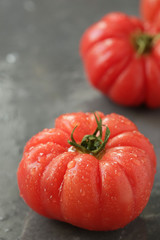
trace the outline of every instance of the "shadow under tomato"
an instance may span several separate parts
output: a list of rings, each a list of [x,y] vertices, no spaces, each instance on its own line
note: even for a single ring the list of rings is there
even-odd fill
[[[93,111],[98,110],[103,112],[106,113],[110,112],[110,109],[120,114],[123,114],[123,112],[129,112],[149,114],[152,113],[157,114],[159,113],[160,115],[160,108],[157,108],[153,109],[149,108],[144,104],[137,106],[133,107],[129,106],[124,106],[116,103],[109,99],[107,96],[99,94],[96,98],[92,98],[92,99],[85,102],[85,109],[82,110],[86,111]]]
[[[102,232],[90,231],[78,228],[66,223],[44,218],[35,213],[31,212],[30,212],[26,220],[26,223],[24,227],[23,232],[20,238],[22,240],[38,239],[39,240],[75,240],[100,240],[98,239],[105,240],[122,240],[120,239],[127,240],[145,240],[152,239],[153,236],[150,237],[152,238],[148,238],[148,225],[144,219],[140,217],[125,227],[125,228],[114,231]],[[157,240],[159,239],[154,236],[153,240]]]

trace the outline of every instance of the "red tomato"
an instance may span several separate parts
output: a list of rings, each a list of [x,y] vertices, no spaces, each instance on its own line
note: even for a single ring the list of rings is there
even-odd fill
[[[135,17],[130,17],[121,13],[112,13],[102,18],[99,22],[91,26],[84,34],[81,40],[80,49],[86,73],[91,84],[114,101],[119,104],[127,106],[136,106],[144,103],[152,108],[160,107],[160,40],[156,39],[157,30],[152,28],[153,29],[148,30],[143,26],[142,22]]]
[[[46,129],[31,138],[25,146],[22,160],[19,165],[18,172],[18,183],[21,196],[30,207],[38,213],[47,217],[67,222],[79,227],[91,230],[111,230],[123,227],[138,216],[142,211],[148,202],[153,184],[156,167],[156,159],[153,147],[147,138],[140,133],[134,123],[122,116],[115,114],[105,115],[97,111],[96,115],[89,113],[79,113],[65,114],[56,119],[55,129]]]
[[[154,23],[158,28],[159,26],[159,31],[160,29],[160,0],[141,0],[141,11],[143,19],[149,22],[150,23]]]

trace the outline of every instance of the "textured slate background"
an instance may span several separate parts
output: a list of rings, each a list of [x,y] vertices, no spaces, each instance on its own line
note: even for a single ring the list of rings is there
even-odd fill
[[[87,239],[131,240],[135,239],[140,240],[160,239],[160,143],[160,110],[149,110],[143,107],[137,108],[124,108],[116,105],[90,87],[85,79],[78,51],[79,40],[84,30],[91,24],[96,21],[107,12],[114,11],[124,11],[130,14],[138,14],[138,0],[106,0],[37,0],[33,1],[27,0],[0,0],[0,137],[0,232],[0,240],[12,240],[17,239],[24,240],[28,240],[32,239],[37,240],[61,240],[65,239],[76,240]],[[158,159],[158,165],[156,178],[151,198],[142,215],[124,229],[112,232],[89,232],[69,225],[44,218],[32,212],[23,202],[19,196],[16,179],[16,172],[18,164],[21,158],[24,144],[31,136],[44,128],[54,127],[54,119],[59,115],[65,112],[84,111],[92,111],[98,110],[108,113],[113,112],[125,115],[136,123],[142,133],[144,133],[154,144]]]

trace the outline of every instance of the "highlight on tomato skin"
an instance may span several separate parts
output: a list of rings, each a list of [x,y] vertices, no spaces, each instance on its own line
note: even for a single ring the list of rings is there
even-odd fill
[[[145,207],[150,197],[156,171],[156,158],[153,146],[145,136],[139,132],[135,124],[123,116],[114,113],[106,115],[100,112],[88,113],[79,112],[64,114],[58,117],[55,122],[55,128],[51,129],[45,129],[31,138],[25,146],[23,156],[18,168],[17,174],[18,184],[21,196],[29,207],[38,213],[46,217],[69,223],[78,227],[90,230],[99,231],[115,230],[123,227],[138,217]]]
[[[155,1],[149,0],[141,0],[140,9],[141,14],[144,20],[150,23],[150,24],[154,24],[154,26],[159,27],[159,31],[160,29],[160,0],[153,0]]]
[[[137,106],[144,104],[150,108],[156,108],[160,107],[160,50],[160,31],[155,26],[144,23],[136,17],[127,15],[122,13],[110,13],[102,18],[102,19],[88,28],[83,35],[80,42],[80,53],[83,62],[84,68],[87,78],[91,85],[97,89],[116,103],[125,106]]]

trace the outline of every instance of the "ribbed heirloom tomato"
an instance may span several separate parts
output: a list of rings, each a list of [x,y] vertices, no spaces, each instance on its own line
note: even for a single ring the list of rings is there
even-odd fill
[[[82,38],[80,45],[80,50],[88,78],[91,84],[105,94],[115,102],[122,105],[129,106],[136,106],[144,103],[149,107],[153,108],[160,107],[160,37],[157,29],[144,24],[136,17],[130,17],[121,13],[112,13],[105,16],[97,23],[96,23],[86,30]]]
[[[143,18],[143,19],[152,24],[154,24],[154,26],[158,27],[159,31],[160,29],[160,0],[141,0],[141,11]]]
[[[80,113],[63,114],[56,119],[55,129],[46,129],[31,138],[25,146],[22,160],[19,165],[18,172],[18,183],[21,196],[30,207],[38,213],[47,217],[67,222],[79,227],[91,230],[111,230],[123,227],[138,216],[142,211],[148,202],[153,184],[156,167],[156,159],[153,147],[147,138],[140,133],[134,123],[122,116],[115,114],[104,115],[102,112],[90,113]]]

